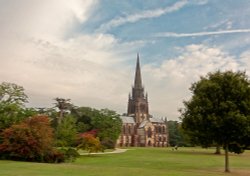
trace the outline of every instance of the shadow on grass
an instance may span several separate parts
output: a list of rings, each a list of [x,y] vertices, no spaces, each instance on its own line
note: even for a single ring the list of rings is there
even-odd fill
[[[215,154],[215,149],[214,151],[211,149],[202,149],[202,148],[197,150],[197,149],[182,148],[178,148],[178,150],[173,150],[169,151],[169,153],[173,152],[174,154],[189,155],[208,155],[212,156],[210,155],[217,156],[222,156],[224,155],[223,151],[221,154]]]

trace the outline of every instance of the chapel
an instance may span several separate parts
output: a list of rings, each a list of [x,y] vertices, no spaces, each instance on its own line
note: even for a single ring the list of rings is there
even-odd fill
[[[165,119],[153,117],[153,116],[149,114],[149,110],[148,95],[144,91],[144,87],[142,83],[142,78],[141,74],[140,61],[139,54],[137,54],[137,58],[136,65],[134,83],[131,94],[129,92],[128,100],[127,113],[121,116],[120,117],[122,121],[122,131],[119,137],[117,142],[117,146],[122,147],[128,147],[132,146],[137,147],[164,147],[168,145],[168,131]]]

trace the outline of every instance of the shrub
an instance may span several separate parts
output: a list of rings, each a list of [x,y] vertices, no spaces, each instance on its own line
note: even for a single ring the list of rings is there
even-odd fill
[[[106,149],[114,149],[116,144],[116,141],[113,140],[108,138],[106,138],[101,141],[101,145]]]
[[[1,156],[5,159],[22,160],[28,161],[47,162],[59,162],[63,161],[63,154],[53,148],[53,132],[50,126],[49,118],[46,116],[38,115],[27,119],[19,124],[12,126],[4,130],[2,134],[3,138],[3,142],[0,146],[0,152]]]
[[[72,148],[62,148],[58,150],[62,153],[63,153],[64,157],[64,161],[67,162],[72,162],[76,160],[76,158],[80,156],[76,149]]]
[[[86,150],[90,153],[101,151],[103,151],[103,148],[100,141],[98,137],[95,138],[92,134],[84,134],[83,136],[82,134],[79,140],[79,146],[78,144],[77,149],[81,149]]]
[[[64,153],[56,149],[54,149],[49,151],[48,151],[44,157],[44,158],[43,162],[50,163],[60,163],[65,162],[65,157]]]

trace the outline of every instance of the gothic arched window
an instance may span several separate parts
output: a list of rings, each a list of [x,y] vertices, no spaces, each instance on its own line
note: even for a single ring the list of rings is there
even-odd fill
[[[165,126],[163,126],[162,129],[162,133],[165,133]]]
[[[151,138],[152,134],[152,130],[150,126],[147,131],[148,137]]]
[[[158,132],[161,133],[162,133],[162,130],[160,125],[158,128]]]

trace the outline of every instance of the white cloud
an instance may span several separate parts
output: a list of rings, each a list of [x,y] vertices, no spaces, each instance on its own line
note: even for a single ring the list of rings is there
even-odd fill
[[[112,28],[115,27],[123,25],[127,23],[134,23],[140,20],[152,18],[155,18],[164,15],[168,13],[173,13],[171,12],[177,11],[185,6],[188,2],[187,0],[183,0],[177,2],[171,6],[168,7],[151,10],[148,10],[144,11],[134,14],[123,17],[121,17],[115,18],[110,21],[106,23],[101,25],[101,27],[96,31],[102,32],[107,31]]]
[[[225,34],[242,33],[250,33],[250,29],[237,29],[233,30],[226,30],[216,31],[206,32],[190,33],[173,33],[171,32],[159,33],[154,36],[158,37],[173,37],[177,38],[186,37],[197,37],[201,36],[218,35]]]
[[[79,23],[83,24],[88,18],[98,0],[73,0],[69,1],[65,0],[61,0],[60,2],[56,0],[45,0],[41,1],[25,0],[21,1],[11,0],[10,1],[1,2],[0,11],[0,21],[1,25],[0,32],[2,36],[10,37],[11,35],[15,38],[21,39],[36,38],[41,38],[46,40],[55,41],[59,39],[62,39],[66,36],[71,33],[71,29],[73,29]]]
[[[125,66],[121,69],[120,61],[115,58],[119,58],[117,53],[124,47],[119,48],[119,43],[111,36],[104,36],[94,35],[92,36],[82,35],[77,38],[72,39],[68,41],[61,41],[57,43],[51,43],[47,41],[30,41],[22,42],[16,50],[12,53],[6,53],[6,59],[1,59],[0,62],[2,67],[0,71],[0,81],[8,81],[17,83],[25,87],[30,98],[32,106],[47,106],[52,103],[52,98],[59,97],[71,98],[73,103],[80,105],[102,108],[107,107],[118,110],[125,109],[128,89],[127,84],[129,81],[127,75],[127,67]],[[112,51],[116,49],[116,53]]]
[[[240,66],[243,65],[233,57],[224,52],[220,49],[215,47],[211,47],[203,45],[189,45],[184,48],[181,55],[176,58],[168,59],[162,62],[162,64],[158,67],[150,65],[145,65],[142,70],[145,80],[146,88],[149,93],[149,100],[152,114],[158,114],[158,116],[166,116],[170,119],[174,119],[176,120],[179,115],[177,109],[183,107],[182,102],[185,98],[187,100],[190,96],[189,88],[193,82],[197,81],[201,76],[205,76],[208,72],[212,72],[218,70],[231,70],[235,71],[239,69],[244,69]],[[248,59],[247,61],[243,61],[249,63]]]
[[[35,1],[25,0],[21,2],[17,1],[10,1],[5,3],[5,5],[0,7],[0,34],[1,38],[0,43],[0,82],[4,81],[13,82],[18,84],[24,86],[29,97],[31,106],[52,106],[52,98],[59,97],[71,98],[73,103],[83,106],[90,106],[99,108],[103,108],[107,107],[122,112],[126,109],[126,105],[128,89],[128,81],[127,67],[122,64],[123,55],[130,53],[136,53],[137,47],[143,45],[143,41],[127,43],[119,43],[113,35],[99,34],[94,34],[90,35],[84,34],[73,35],[72,38],[64,39],[79,22],[82,26],[87,19],[97,2],[81,0],[68,1],[64,0],[59,2],[54,0]]]

